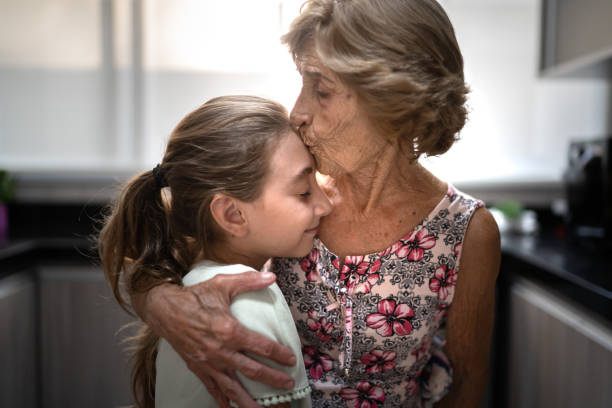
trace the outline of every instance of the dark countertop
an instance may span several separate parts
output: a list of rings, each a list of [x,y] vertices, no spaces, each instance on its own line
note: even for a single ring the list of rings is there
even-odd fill
[[[612,323],[612,266],[610,262],[610,255],[601,250],[594,250],[555,236],[545,234],[536,236],[503,235],[502,240],[502,266],[501,275],[503,279],[511,277],[506,275],[517,275],[533,279],[547,287],[556,291],[581,304]]]
[[[610,265],[610,257],[600,253],[591,253],[577,245],[552,237],[516,236],[503,236],[502,241],[502,248],[504,253],[521,259],[549,273],[566,280],[594,293],[599,296],[612,300],[612,265]]]
[[[82,238],[50,237],[43,238],[19,239],[9,241],[7,245],[0,247],[0,278],[14,273],[33,268],[41,264],[50,265],[60,264],[65,265],[94,265],[98,263],[95,252],[92,248],[91,242],[87,239]]]
[[[53,264],[94,264],[98,263],[93,244],[93,235],[99,227],[106,205],[98,204],[49,204],[27,203],[13,203],[9,208],[9,230],[10,238],[7,244],[0,248],[0,277],[26,269],[30,269],[42,263],[46,265]]]

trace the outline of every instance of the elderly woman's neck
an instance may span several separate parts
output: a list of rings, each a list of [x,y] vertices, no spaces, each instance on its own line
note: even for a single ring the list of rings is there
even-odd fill
[[[412,161],[403,153],[394,146],[390,146],[381,151],[376,160],[354,172],[341,175],[334,179],[334,183],[341,199],[347,204],[355,206],[354,210],[366,216],[376,214],[379,209],[387,207],[390,201],[397,197],[404,197],[408,194],[420,192],[435,178],[416,161]]]

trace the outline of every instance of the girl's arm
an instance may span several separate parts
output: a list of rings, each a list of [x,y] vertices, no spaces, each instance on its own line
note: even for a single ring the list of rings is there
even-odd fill
[[[264,288],[274,282],[276,276],[271,273],[246,272],[238,275],[219,275],[205,282],[187,287],[170,284],[162,284],[142,294],[135,294],[131,296],[132,305],[137,313],[151,328],[155,333],[168,341],[173,348],[185,361],[189,369],[198,376],[221,407],[229,407],[228,398],[234,401],[241,407],[259,407],[242,387],[234,373],[235,369],[241,372],[248,378],[279,388],[293,389],[294,381],[289,374],[270,368],[246,356],[242,352],[248,352],[268,358],[284,365],[293,366],[297,362],[290,349],[244,328],[230,313],[230,304],[233,297],[240,293]]]
[[[494,319],[495,284],[500,267],[500,239],[497,225],[489,212],[483,208],[475,212],[469,225],[464,240],[455,295],[449,310],[446,331],[446,351],[453,367],[453,382],[449,392],[435,407],[471,408],[479,406],[488,377],[488,363],[490,343]]]

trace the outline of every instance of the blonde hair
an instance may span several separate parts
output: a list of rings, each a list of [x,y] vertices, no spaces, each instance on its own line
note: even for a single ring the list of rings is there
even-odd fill
[[[105,275],[119,304],[129,311],[123,290],[130,294],[143,293],[164,282],[181,284],[182,278],[190,269],[198,256],[207,257],[211,244],[221,241],[223,237],[211,214],[210,204],[216,193],[223,193],[246,202],[252,202],[260,195],[268,170],[268,160],[279,140],[292,130],[286,110],[279,103],[252,96],[226,96],[210,100],[186,116],[172,132],[163,160],[157,168],[139,175],[125,185],[118,200],[112,204],[98,239],[98,249]],[[132,391],[136,407],[154,407],[155,362],[159,338],[145,325],[133,340],[136,344],[134,348],[132,375]]]
[[[434,0],[309,0],[302,6],[302,10],[282,39],[288,46],[297,64],[311,43],[323,65],[335,72],[344,83],[356,90],[373,123],[386,136],[399,139],[403,148],[407,148],[413,159],[417,159],[421,154],[438,155],[446,152],[457,139],[457,134],[465,125],[467,114],[465,104],[469,90],[464,81],[462,56],[457,43],[452,25],[442,7]]]

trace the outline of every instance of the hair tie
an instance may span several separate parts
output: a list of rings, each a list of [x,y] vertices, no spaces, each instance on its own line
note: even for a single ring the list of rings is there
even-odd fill
[[[156,184],[159,189],[163,188],[168,186],[168,183],[162,170],[160,164],[158,164],[153,168],[152,173]]]

